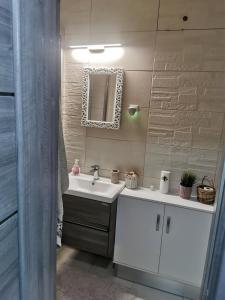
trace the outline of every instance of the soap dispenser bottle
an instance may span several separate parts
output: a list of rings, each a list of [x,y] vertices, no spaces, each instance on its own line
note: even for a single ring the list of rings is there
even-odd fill
[[[75,176],[80,174],[80,171],[79,160],[77,159],[76,158],[73,166],[72,169],[72,174],[75,175]]]

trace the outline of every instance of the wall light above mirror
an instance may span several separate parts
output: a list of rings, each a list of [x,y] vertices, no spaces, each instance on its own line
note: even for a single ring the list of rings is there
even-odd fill
[[[121,59],[121,58],[124,54],[124,49],[120,43],[115,43],[113,44],[105,44],[75,45],[71,45],[67,47],[72,50],[72,55],[73,59],[80,63],[102,63],[100,64],[114,62]]]
[[[74,49],[83,49],[88,48],[89,51],[96,50],[100,49],[99,48],[103,49],[111,47],[120,47],[123,45],[119,43],[116,44],[106,44],[90,45],[73,45],[69,46],[69,48]]]
[[[121,110],[122,98],[123,74],[123,70],[118,68],[89,68],[84,68],[83,84],[82,97],[82,114],[81,125],[85,127],[90,127],[112,129],[119,129],[120,127]]]

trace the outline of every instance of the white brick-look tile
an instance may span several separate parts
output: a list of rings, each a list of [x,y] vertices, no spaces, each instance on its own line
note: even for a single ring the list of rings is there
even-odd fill
[[[215,173],[217,168],[217,164],[219,153],[218,151],[211,150],[207,150],[195,149],[188,147],[174,146],[174,145],[165,147],[165,145],[161,144],[154,144],[148,143],[147,147],[150,151],[146,151],[144,173],[144,186],[148,187],[152,184],[158,188],[159,186],[160,176],[161,170],[170,170],[171,172],[170,185],[171,191],[176,193],[178,189],[181,175],[184,169],[191,169],[198,177],[198,181],[201,181],[202,177],[206,175],[215,180]]]
[[[76,83],[80,86],[81,86],[83,74],[83,65],[81,64],[77,64],[73,62],[69,62],[64,64],[62,82],[67,83]],[[66,51],[65,59],[68,59],[69,61],[70,57],[68,56],[72,56],[72,52],[71,50],[67,52]]]
[[[209,112],[225,112],[225,103],[224,99],[225,89],[225,72],[155,72],[153,75],[151,104],[151,108],[156,109],[191,111],[199,110]]]
[[[163,31],[157,32],[156,46],[155,55],[154,70],[181,71],[181,70],[188,71],[225,71],[225,30],[184,30],[182,31]]]
[[[221,140],[225,113],[224,98],[225,74],[221,72],[167,72],[157,72],[153,73],[152,89],[146,150],[144,176],[144,184],[148,186],[152,178],[159,178],[161,169],[168,169],[172,171],[171,182],[171,190],[176,191],[180,176],[184,169],[192,169],[200,179],[202,176],[207,175],[214,178],[217,170],[218,164],[219,154],[221,150]],[[215,102],[213,95],[217,96]],[[182,99],[185,94],[185,101]]]
[[[224,0],[217,0],[213,1],[209,0],[169,0],[160,0],[159,23],[159,29],[163,30],[186,29],[198,29],[221,28],[225,28],[225,11]],[[184,22],[183,20],[183,16],[187,16],[188,20]]]
[[[110,32],[133,31],[147,31],[156,30],[157,24],[157,19],[159,0],[141,0],[137,1],[129,0],[116,0],[112,1],[98,0],[93,0],[92,3],[91,26],[91,30],[92,34],[96,32]]]
[[[77,37],[75,33],[74,40],[72,36],[66,36],[65,47],[72,45],[89,44],[94,44],[121,43],[123,47],[119,48],[119,55],[118,53],[118,48],[112,48],[109,50],[106,49],[103,54],[103,60],[99,59],[95,54],[91,53],[87,50],[83,49],[63,50],[69,54],[65,56],[65,63],[69,65],[74,65],[74,70],[76,65],[83,64],[83,66],[102,67],[119,67],[125,70],[136,71],[153,71],[154,53],[154,49],[156,32],[122,32],[120,33],[111,33],[113,34],[102,33],[92,36],[85,42],[76,42]]]
[[[139,183],[147,187],[151,184],[158,186],[161,169],[171,169],[171,190],[176,193],[183,170],[190,168],[198,175],[199,179],[205,174],[213,178],[219,178],[225,134],[225,8],[223,0],[170,0],[161,0],[160,4],[158,24],[160,31],[156,30],[159,0],[136,0],[114,1],[94,0],[91,7],[91,0],[62,0],[62,17],[64,41],[62,76],[62,108],[64,132],[68,164],[70,170],[75,158],[80,158],[83,172],[88,172],[91,164],[99,163],[101,167],[101,175],[109,177],[112,168],[120,168],[122,179],[126,171],[133,168],[139,173]],[[124,67],[125,73],[121,129],[117,131],[90,128],[86,129],[80,126],[81,110],[82,78],[84,66],[103,67]],[[106,44],[109,43],[121,43],[123,52],[120,58],[96,62],[92,55],[88,52],[80,58],[76,51],[66,48],[70,45],[85,44]],[[128,104],[140,104],[140,117],[132,123],[127,116],[127,108]],[[185,14],[189,17],[185,23],[182,18]]]
[[[87,136],[92,137],[96,137],[108,139],[109,137],[112,139],[119,140],[136,141],[145,142],[146,140],[146,136],[148,124],[148,120],[149,110],[148,108],[141,108],[141,110],[135,120],[130,117],[127,110],[127,106],[122,109],[121,124],[120,129],[116,130],[109,131],[108,129],[103,129],[99,130],[98,128],[87,128]]]
[[[90,55],[89,60],[90,65],[94,67],[104,66],[107,67],[120,67],[128,71],[152,71],[153,69],[155,40],[156,32],[150,31],[152,32],[128,32],[104,33],[97,34],[90,37],[90,44],[97,44],[118,43],[122,43],[122,51],[121,56],[115,59],[114,54],[112,49],[111,59],[107,60],[96,62],[94,55]]]
[[[63,27],[63,30],[66,35],[69,34],[89,35],[89,30],[90,28],[89,23],[91,12],[91,0],[62,0],[61,3],[60,11],[61,17],[61,27]]]
[[[124,106],[128,106],[130,104],[138,103],[140,107],[149,107],[150,103],[150,96],[152,80],[152,72],[141,71],[127,71],[125,72],[124,81],[123,101],[122,105]]]
[[[99,164],[100,168],[109,170],[115,169],[119,169],[122,173],[134,170],[140,175],[143,175],[144,162],[145,144],[144,142],[123,141],[110,139],[102,139],[90,137],[86,137],[86,166],[89,167],[94,164]]]

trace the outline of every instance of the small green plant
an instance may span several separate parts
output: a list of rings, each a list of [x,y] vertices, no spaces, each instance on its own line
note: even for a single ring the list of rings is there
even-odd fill
[[[185,187],[192,187],[196,181],[196,177],[197,178],[195,174],[190,171],[184,171],[181,177],[181,180],[180,184]]]

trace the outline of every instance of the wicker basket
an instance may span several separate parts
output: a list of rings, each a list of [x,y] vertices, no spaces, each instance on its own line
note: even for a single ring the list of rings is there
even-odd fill
[[[210,205],[214,204],[216,193],[216,191],[215,186],[213,181],[211,180],[206,176],[204,176],[202,180],[202,181],[201,185],[198,185],[197,188],[197,197],[198,201],[204,204],[206,204]],[[209,184],[205,184],[206,181]]]

